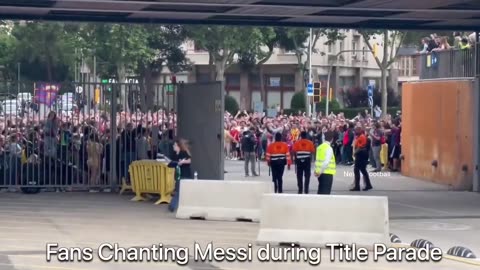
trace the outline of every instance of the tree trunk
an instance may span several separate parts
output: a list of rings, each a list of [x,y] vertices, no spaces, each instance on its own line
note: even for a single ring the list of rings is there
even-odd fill
[[[386,115],[387,114],[388,102],[387,80],[387,69],[384,67],[382,67],[381,70],[381,82],[380,87],[381,87],[382,107],[381,105],[382,112],[382,116]]]
[[[220,82],[221,82],[221,87],[223,91],[226,91],[225,86],[225,80],[224,76],[225,70],[225,65],[223,61],[217,61],[219,60],[215,61],[215,65],[216,77],[215,81]]]
[[[259,73],[259,79],[261,95],[261,100],[263,103],[265,109],[266,103],[266,93],[264,77],[264,72],[263,65],[259,65],[258,67]]]
[[[394,44],[389,44],[389,34],[388,30],[384,30],[383,36],[384,40],[383,49],[384,49],[383,54],[383,59],[381,67],[381,82],[382,108],[382,116],[387,115],[388,101],[387,77],[389,57],[389,49],[388,51],[389,45],[394,47]]]
[[[124,64],[118,64],[117,67],[117,72],[118,82],[120,86],[120,87],[115,88],[115,90],[120,91],[120,104],[125,111],[125,112],[129,112],[130,110],[128,102],[128,98],[127,90],[125,85],[126,77],[126,68]],[[118,100],[114,100],[115,104],[112,104],[112,106],[117,106]]]
[[[215,65],[213,57],[211,53],[209,53],[209,67],[208,65],[210,79],[211,81],[215,81],[215,75],[216,77],[215,70]]]

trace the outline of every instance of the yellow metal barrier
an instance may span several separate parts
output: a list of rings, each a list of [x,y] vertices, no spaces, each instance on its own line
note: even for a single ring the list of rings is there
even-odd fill
[[[388,168],[388,144],[384,143],[386,144],[382,144],[381,149],[380,155],[381,163],[384,164],[384,169],[387,170]]]
[[[147,199],[143,196],[150,194],[156,194],[160,195],[160,199],[155,204],[157,205],[163,203],[170,203],[174,187],[174,169],[168,168],[167,164],[161,162],[150,160],[144,160],[140,161],[136,161],[131,164],[129,168],[129,172],[131,177],[132,188],[136,195],[131,201],[144,201]]]
[[[129,191],[133,191],[132,186],[128,184],[125,178],[122,178],[122,182],[121,187],[119,194],[120,195],[122,195],[124,192]]]

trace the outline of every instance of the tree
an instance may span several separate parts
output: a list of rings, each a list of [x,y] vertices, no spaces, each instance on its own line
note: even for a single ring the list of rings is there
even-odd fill
[[[304,91],[306,81],[304,81],[305,76],[304,75],[308,69],[310,61],[309,49],[310,47],[310,42],[309,38],[310,34],[308,29],[302,28],[292,28],[278,27],[276,31],[280,48],[286,51],[294,52],[297,58],[297,62],[296,91]],[[334,44],[337,40],[343,40],[345,37],[341,30],[333,29],[317,28],[312,30],[312,40],[311,38],[312,53],[318,53],[316,46],[321,36],[326,38],[324,45]]]
[[[214,76],[216,81],[222,82],[222,89],[225,89],[224,84],[224,78],[225,72],[234,62],[234,56],[240,52],[245,51],[252,47],[251,43],[258,39],[258,30],[253,27],[212,26],[196,26],[188,28],[188,37],[194,41],[196,46],[205,50],[208,51],[210,64],[216,69],[210,73]]]
[[[154,56],[148,47],[146,37],[146,31],[143,25],[105,24],[101,23],[95,24],[87,24],[82,27],[80,37],[83,48],[81,48],[84,54],[90,56],[96,55],[98,62],[107,63],[107,65],[100,65],[100,72],[116,77],[117,81],[121,83],[125,83],[128,74],[132,74],[138,70],[138,64],[146,59],[153,60]],[[127,90],[124,84],[120,86],[120,103],[125,105],[125,109],[129,111],[131,106],[135,105],[133,101],[129,102]]]
[[[397,55],[399,50],[407,33],[399,31],[378,30],[376,31],[360,31],[361,34],[369,50],[373,53],[374,51],[374,43],[379,36],[383,37],[383,48],[382,59],[379,58],[378,53],[376,55],[374,52],[374,58],[381,72],[381,77],[380,88],[382,99],[382,106],[381,106],[383,114],[387,113],[388,101],[387,74],[389,68],[396,60]]]
[[[186,32],[184,27],[176,25],[169,25],[165,26],[159,25],[150,25],[145,27],[144,39],[146,40],[146,54],[140,58],[137,67],[137,72],[139,76],[140,86],[140,103],[143,111],[151,110],[153,107],[154,98],[147,98],[155,95],[152,78],[159,73],[167,66],[171,73],[177,73],[186,69],[190,66],[186,56],[186,52],[180,47],[186,41]]]
[[[3,21],[0,25],[0,73],[4,81],[6,81],[12,76],[14,68],[13,65],[15,61],[15,50],[17,41],[14,36],[11,35],[11,30]]]
[[[258,72],[260,85],[261,101],[265,103],[266,99],[266,93],[264,79],[264,70],[263,65],[269,60],[273,54],[275,48],[278,43],[278,37],[274,28],[272,27],[260,27],[251,32],[256,34],[256,36],[251,38],[251,43],[250,41],[249,46],[239,53],[239,64],[245,69],[250,71],[255,68]]]
[[[11,32],[17,41],[15,49],[15,58],[16,62],[25,63],[23,71],[32,79],[54,81],[59,81],[67,79],[69,72],[69,64],[73,62],[74,50],[74,45],[70,36],[71,33],[66,29],[66,24],[53,22],[46,23],[42,22],[28,22],[24,24],[15,24]]]

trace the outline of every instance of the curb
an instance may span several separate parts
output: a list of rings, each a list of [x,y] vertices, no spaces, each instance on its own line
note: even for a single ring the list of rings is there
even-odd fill
[[[474,258],[466,258],[449,254],[447,253],[451,253],[456,249],[462,248],[464,252],[465,251],[469,251],[473,256],[475,256],[471,251],[471,250],[463,247],[459,247],[457,246],[449,249],[450,252],[443,252],[443,259],[444,259],[470,265],[479,266],[480,268],[480,259]],[[432,243],[430,241],[422,239],[417,239],[412,242],[412,244],[409,244],[401,242],[393,242],[391,243],[391,247],[398,248],[407,248],[409,247],[420,248],[412,245],[416,243],[418,244],[423,243],[423,248],[430,248],[434,247]],[[393,239],[393,236],[396,236],[395,240],[400,240],[397,235],[391,234],[391,239]]]

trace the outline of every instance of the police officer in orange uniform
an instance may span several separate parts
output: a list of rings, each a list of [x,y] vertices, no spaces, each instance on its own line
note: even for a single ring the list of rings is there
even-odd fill
[[[315,147],[312,141],[308,140],[306,131],[302,131],[300,135],[301,139],[296,142],[293,146],[293,150],[296,168],[297,181],[298,189],[298,194],[309,194],[309,187],[311,172],[312,154],[315,154]]]
[[[291,161],[288,145],[284,142],[282,142],[282,133],[275,133],[275,142],[269,145],[267,149],[266,157],[268,164],[271,168],[272,176],[272,180],[274,184],[275,193],[283,193],[283,176],[286,164],[290,169]]]

